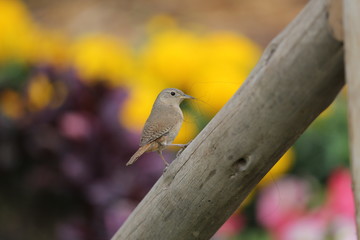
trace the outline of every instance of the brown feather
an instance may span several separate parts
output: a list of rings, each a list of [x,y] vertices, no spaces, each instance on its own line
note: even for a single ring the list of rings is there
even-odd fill
[[[138,158],[150,148],[152,144],[147,144],[145,145],[140,147],[134,154],[126,164],[126,166],[133,164]]]
[[[161,137],[168,134],[172,130],[176,124],[180,121],[182,122],[183,117],[180,108],[176,108],[171,106],[161,106],[159,110],[158,106],[153,108],[151,113],[148,119],[145,124],[142,134],[140,146],[142,146],[148,143],[152,142]]]

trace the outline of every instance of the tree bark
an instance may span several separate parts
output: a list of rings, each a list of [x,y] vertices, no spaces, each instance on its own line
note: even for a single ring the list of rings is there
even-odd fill
[[[360,61],[360,2],[357,0],[344,0],[343,3],[344,4],[343,9],[344,30],[346,71],[346,81],[348,85],[348,98],[349,120],[350,150],[352,175],[353,181],[353,189],[355,200],[355,206],[360,207],[360,130],[360,69],[359,65]],[[360,237],[360,213],[357,207],[356,219],[357,221],[357,228],[358,240]]]
[[[326,0],[312,0],[294,21],[279,35],[271,42],[258,64],[244,84],[195,139],[169,167],[115,235],[112,240],[160,240],[209,239],[238,207],[247,195],[310,124],[334,99],[344,84],[343,45],[333,38],[330,32],[327,19]]]

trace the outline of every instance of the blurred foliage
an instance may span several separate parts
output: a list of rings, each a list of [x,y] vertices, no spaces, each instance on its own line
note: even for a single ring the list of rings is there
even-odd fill
[[[107,239],[111,237],[159,177],[163,169],[163,163],[156,154],[147,153],[133,166],[125,168],[125,164],[138,147],[140,132],[158,92],[166,87],[176,87],[197,98],[196,102],[183,104],[185,121],[176,142],[184,143],[192,139],[227,101],[241,85],[259,58],[261,51],[252,41],[239,34],[231,32],[204,32],[179,27],[174,19],[167,16],[156,16],[148,22],[147,31],[137,44],[131,44],[112,36],[96,33],[71,39],[61,33],[43,29],[33,21],[22,3],[18,1],[0,0],[0,212],[0,239],[8,240],[29,239],[88,240]],[[346,107],[343,93],[336,103],[323,113],[298,141],[279,161],[237,211],[215,235],[213,239],[305,239],[301,238],[284,238],[285,234],[295,234],[286,226],[296,227],[299,222],[312,217],[311,213],[320,208],[328,214],[321,214],[321,232],[336,239],[337,228],[344,227],[352,228],[351,214],[353,203],[334,197],[338,195],[349,196],[348,151],[346,129]],[[282,214],[268,218],[268,208],[267,202],[272,210]],[[333,221],[339,216],[351,216],[340,221]],[[174,158],[174,154],[168,150],[166,158]],[[337,211],[329,211],[329,206]]]
[[[340,95],[342,96],[328,109],[323,113],[325,116],[320,115],[319,119],[315,121],[311,128],[300,137],[295,146],[297,160],[294,167],[294,173],[301,175],[307,175],[316,176],[323,182],[326,180],[330,172],[339,167],[345,167],[349,166],[349,153],[347,125],[347,110],[344,95]]]

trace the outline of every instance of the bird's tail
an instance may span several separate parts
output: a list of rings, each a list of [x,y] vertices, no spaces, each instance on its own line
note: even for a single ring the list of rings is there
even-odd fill
[[[138,158],[150,148],[151,144],[147,144],[145,145],[140,147],[134,154],[126,164],[126,166],[133,164]]]

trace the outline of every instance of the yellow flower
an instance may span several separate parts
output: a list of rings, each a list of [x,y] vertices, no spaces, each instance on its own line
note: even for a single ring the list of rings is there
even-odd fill
[[[198,99],[197,104],[204,113],[208,115],[213,116],[231,97],[241,85],[246,76],[240,72],[236,72],[233,70],[225,70],[217,68],[206,70],[201,77],[199,75],[199,81],[192,84],[189,88],[189,94],[193,96]]]
[[[0,0],[0,61],[3,61],[7,59],[26,60],[32,59],[36,51],[37,42],[38,36],[38,31],[30,18],[26,9],[22,3],[18,1],[14,0]]]
[[[51,64],[56,67],[64,67],[68,64],[69,60],[69,51],[68,46],[70,45],[68,41],[61,33],[57,32],[49,32],[43,31],[39,36],[37,44],[37,52],[35,57],[37,62],[43,62]]]
[[[177,136],[174,141],[174,143],[185,144],[190,142],[196,135],[198,131],[195,119],[187,112],[185,111],[183,111],[184,115],[184,121],[178,135]]]
[[[183,89],[189,82],[193,81],[200,67],[202,54],[201,41],[192,32],[181,30],[175,28],[171,28],[163,31],[157,34],[152,35],[148,44],[144,47],[140,53],[140,67],[147,73],[155,76],[162,81],[164,81],[171,86]]]
[[[0,111],[9,118],[16,119],[22,116],[24,112],[24,109],[22,100],[20,94],[12,90],[5,90],[1,92],[0,99]]]
[[[143,71],[150,75],[152,75],[174,87],[180,88],[188,92],[193,95],[206,103],[201,105],[204,111],[212,115],[218,111],[229,99],[241,85],[256,63],[260,55],[260,51],[258,47],[245,37],[229,33],[218,33],[207,36],[199,37],[193,33],[177,29],[176,27],[163,30],[159,33],[153,35],[148,45],[144,47],[140,57]]]
[[[293,148],[290,148],[282,157],[265,176],[260,182],[258,185],[260,187],[266,186],[268,184],[273,182],[278,178],[280,177],[290,169],[293,164],[295,156]]]
[[[92,35],[79,39],[74,45],[72,51],[72,60],[75,67],[78,71],[81,78],[89,83],[92,83],[100,80],[105,81],[112,86],[116,86],[123,85],[131,75],[133,62],[131,53],[128,47],[122,43],[110,37],[102,35]]]
[[[36,110],[40,110],[49,105],[49,104],[52,99],[54,94],[54,90],[53,86],[45,75],[38,75],[31,79],[28,88],[28,95],[29,105],[30,109],[36,111]]]
[[[119,115],[120,122],[126,127],[136,132],[140,132],[144,126],[145,122],[151,111],[154,102],[157,96],[161,90],[165,88],[164,86],[160,84],[148,85],[142,85],[134,86],[130,89],[129,96],[124,105],[120,110]]]
[[[218,32],[207,36],[203,41],[202,46],[205,50],[204,61],[205,67],[209,67],[222,68],[227,67],[233,69],[237,69],[242,72],[246,75],[248,75],[257,62],[260,56],[261,52],[258,46],[251,41],[247,38],[241,35],[228,32]]]
[[[226,33],[216,33],[204,38],[202,45],[204,49],[202,52],[204,53],[201,67],[195,81],[189,87],[190,94],[205,102],[205,104],[200,104],[204,111],[212,115],[216,113],[230,98],[242,84],[256,63],[260,56],[260,49],[252,42],[243,36],[224,32]]]

